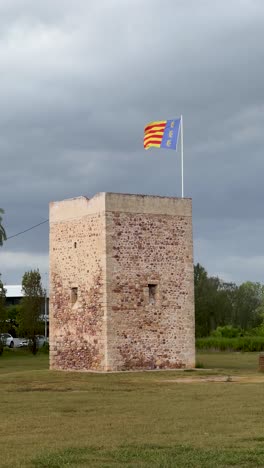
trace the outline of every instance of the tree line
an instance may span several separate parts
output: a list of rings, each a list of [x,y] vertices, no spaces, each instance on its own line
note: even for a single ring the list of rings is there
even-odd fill
[[[197,263],[194,267],[195,305],[195,313],[196,337],[204,337],[209,335],[218,327],[222,327],[228,325],[240,329],[243,333],[262,326],[264,319],[264,286],[257,282],[247,281],[239,285],[232,282],[226,282],[217,277],[209,276],[206,270],[201,264]]]
[[[33,270],[24,273],[22,280],[22,287],[23,297],[21,301],[18,305],[14,305],[6,306],[5,296],[6,292],[0,277],[0,333],[10,333],[14,336],[21,336],[28,338],[29,348],[32,353],[36,354],[38,349],[37,342],[37,335],[43,334],[45,325],[44,323],[45,303],[45,292],[41,282],[41,276],[38,270]],[[3,344],[0,339],[0,355],[3,350]]]
[[[229,326],[245,332],[260,328],[264,335],[264,286],[258,282],[247,281],[239,285],[232,282],[227,282],[215,276],[210,276],[202,265],[198,263],[194,267],[195,311],[196,338],[208,336],[219,327]],[[0,334],[8,329],[16,333],[16,331],[24,336],[29,338],[35,352],[35,335],[43,333],[44,322],[41,318],[45,293],[41,283],[41,278],[39,270],[25,272],[22,281],[22,288],[24,296],[20,305],[6,308],[4,287],[0,276]],[[2,223],[2,215],[5,211],[0,208],[0,247],[6,239],[6,233]]]
[[[1,280],[1,272],[0,275],[0,334],[8,332],[15,336],[19,335],[28,338],[29,346],[32,353],[36,355],[37,349],[37,335],[44,333],[44,322],[43,318],[45,310],[45,295],[46,293],[42,285],[41,276],[38,270],[32,270],[24,273],[22,280],[22,287],[23,297],[19,305],[6,307],[5,296],[6,292],[3,284]],[[7,238],[5,229],[2,223],[2,215],[4,214],[4,210],[0,207],[0,247]],[[0,355],[3,351],[3,343],[0,338]]]

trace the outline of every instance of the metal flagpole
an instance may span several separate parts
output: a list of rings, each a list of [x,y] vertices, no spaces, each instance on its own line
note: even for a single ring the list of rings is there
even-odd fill
[[[182,188],[182,198],[184,198],[184,189],[183,168],[183,118],[181,114],[181,119],[180,123],[181,129],[181,170]]]

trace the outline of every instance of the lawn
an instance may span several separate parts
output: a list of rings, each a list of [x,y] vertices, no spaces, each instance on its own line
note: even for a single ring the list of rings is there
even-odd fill
[[[21,350],[11,350],[0,357],[0,467],[48,467],[52,468],[73,467],[209,467],[249,467],[264,466],[264,451],[263,398],[264,376],[257,371],[258,353],[199,353],[196,360],[206,368],[193,371],[171,371],[106,374],[57,372],[48,370],[48,356],[43,354],[32,356]]]

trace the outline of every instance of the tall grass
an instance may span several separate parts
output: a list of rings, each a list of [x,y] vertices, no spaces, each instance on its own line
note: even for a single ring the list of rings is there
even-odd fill
[[[232,338],[209,336],[210,337],[200,338],[196,339],[196,348],[200,350],[207,349],[225,351],[233,351],[254,352],[264,351],[264,336],[248,336]]]

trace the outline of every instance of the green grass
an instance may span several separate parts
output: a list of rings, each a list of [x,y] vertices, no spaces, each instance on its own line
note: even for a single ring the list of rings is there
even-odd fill
[[[217,370],[218,373],[229,371],[235,374],[249,374],[256,373],[258,369],[258,365],[259,353],[251,352],[246,353],[236,352],[209,352],[204,350],[197,353],[197,362],[203,365],[204,368],[207,369]]]
[[[0,466],[5,468],[30,467],[126,467],[251,467],[264,466],[264,456],[263,395],[264,375],[258,373],[258,353],[199,353],[196,360],[206,367],[192,372],[174,371],[103,374],[54,372],[48,370],[48,356],[44,354],[33,356],[21,350],[13,350],[0,357]],[[205,381],[208,376],[231,376],[244,377],[243,383]]]
[[[0,356],[0,379],[3,371],[4,375],[8,373],[23,372],[31,370],[48,370],[48,355],[43,353],[39,353],[35,356],[31,354],[28,350],[22,349],[5,349],[5,350],[2,356]]]
[[[122,447],[108,450],[99,448],[68,449],[51,454],[44,454],[39,456],[32,460],[33,466],[43,468],[57,468],[73,466],[83,467],[87,466],[110,467],[108,466],[122,467],[126,466],[133,467],[192,467],[211,468],[215,466],[235,466],[239,467],[244,466],[263,466],[263,461],[264,449],[258,449],[243,451],[237,449],[229,450],[216,449],[218,450],[195,449],[189,446],[162,446],[148,444],[144,445],[139,445]]]

